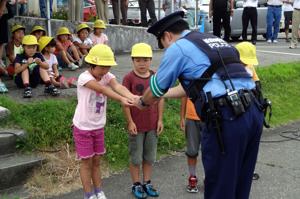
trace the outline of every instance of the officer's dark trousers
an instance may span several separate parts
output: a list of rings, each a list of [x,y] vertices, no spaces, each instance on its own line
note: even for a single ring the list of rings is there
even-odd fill
[[[252,32],[251,41],[256,41],[257,39],[257,8],[255,7],[245,7],[243,11],[242,18],[242,26],[243,24],[242,36],[243,40],[247,40],[247,30],[249,22],[250,21],[252,29]]]
[[[256,105],[252,101],[252,104],[243,115],[235,119],[232,119],[233,115],[229,107],[222,107],[221,110],[223,116],[222,129],[222,133],[225,149],[225,155],[221,154],[219,146],[217,142],[217,135],[213,128],[208,125],[204,128],[202,142],[202,158],[205,174],[205,189],[204,193],[205,199],[248,199],[249,195],[258,152],[259,144],[263,126],[263,113],[259,111]]]
[[[225,41],[229,41],[231,32],[230,21],[230,12],[226,11],[226,9],[214,9],[213,12],[213,34],[218,37],[221,37],[221,29],[223,26],[224,30],[224,39]]]
[[[148,26],[147,17],[147,10],[148,10],[150,18],[151,18],[151,22],[152,24],[156,22],[157,20],[155,12],[155,5],[154,0],[138,0],[139,5],[140,9],[141,17],[141,23],[143,27],[147,27]]]

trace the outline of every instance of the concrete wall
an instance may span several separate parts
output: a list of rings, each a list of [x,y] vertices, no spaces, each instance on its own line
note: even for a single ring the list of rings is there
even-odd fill
[[[107,29],[105,31],[109,39],[109,44],[115,52],[130,52],[132,45],[139,42],[143,42],[147,43],[152,46],[153,49],[158,49],[157,45],[157,41],[155,37],[147,32],[147,29],[142,27],[123,26],[119,25],[107,25]],[[20,24],[26,27],[26,34],[29,34],[33,26],[37,25],[41,25],[47,29],[47,23],[46,19],[27,17],[16,17],[9,21],[10,27],[14,24]],[[62,20],[57,20],[53,19],[52,21],[51,19],[52,36],[55,36],[58,28],[63,26],[67,26],[71,32],[75,33],[75,29],[79,22],[66,21]],[[88,23],[91,28],[93,23]]]

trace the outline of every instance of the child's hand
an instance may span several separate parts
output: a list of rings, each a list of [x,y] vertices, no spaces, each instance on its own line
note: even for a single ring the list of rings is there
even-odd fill
[[[28,65],[29,65],[33,63],[34,61],[34,60],[31,56],[30,59],[29,57],[27,61]]]
[[[35,57],[34,62],[38,64],[38,65],[42,63],[41,59],[40,58],[36,58]]]
[[[133,100],[125,98],[126,97],[122,97],[120,101],[122,106],[133,106]]]
[[[183,131],[185,131],[185,120],[184,119],[180,119],[180,129]]]
[[[157,131],[156,129],[157,133],[158,137],[162,132],[163,130],[163,122],[162,121],[158,121],[157,126]]]
[[[128,130],[130,135],[137,135],[137,129],[135,124],[132,120],[132,122],[129,122],[128,125]]]

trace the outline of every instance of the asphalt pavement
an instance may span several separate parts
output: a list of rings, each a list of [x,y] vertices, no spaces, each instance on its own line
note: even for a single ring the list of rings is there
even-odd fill
[[[260,179],[253,182],[253,184],[250,198],[255,199],[296,199],[300,198],[300,148],[299,141],[289,140],[290,141],[261,143],[256,171],[260,174]],[[154,184],[161,192],[160,198],[167,199],[182,199],[203,198],[203,190],[196,194],[190,194],[185,191],[185,187],[187,182],[187,171],[186,158],[183,152],[178,152],[177,154],[165,158],[155,163],[152,180]],[[269,44],[262,40],[257,42],[257,54],[260,68],[274,63],[284,63],[300,60],[300,48],[296,49],[288,49],[289,43],[286,43],[284,39],[279,39],[279,43],[275,44]],[[133,198],[130,192],[131,181],[129,171],[125,170],[123,173],[104,179],[103,187],[108,199],[122,199]],[[14,99],[21,102],[26,102],[36,100],[41,100],[51,98],[43,95],[43,85],[33,90],[33,99],[22,99],[22,89],[17,89],[12,80],[5,80],[9,90],[8,95]],[[124,54],[116,55],[118,66],[112,67],[111,72],[116,75],[117,79],[121,81],[123,76],[132,69],[130,54],[126,53]],[[263,132],[262,140],[279,140],[284,139],[278,135],[280,131],[284,131],[288,129],[299,130],[300,126],[300,121],[296,123]],[[67,194],[51,198],[52,199],[82,199],[82,190],[78,190]],[[153,56],[152,65],[154,70],[158,67],[164,51],[156,51]],[[61,91],[60,99],[72,96],[76,96],[76,89],[65,89]],[[62,73],[66,76],[78,76],[85,68],[75,71],[70,71],[64,70]],[[201,164],[198,165],[198,174],[200,185],[202,185],[203,173]]]

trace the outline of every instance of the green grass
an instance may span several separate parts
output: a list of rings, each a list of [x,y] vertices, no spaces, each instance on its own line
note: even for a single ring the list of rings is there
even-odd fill
[[[28,135],[24,143],[20,142],[19,147],[24,147],[25,150],[44,149],[49,149],[58,147],[66,143],[72,143],[72,132],[70,127],[76,104],[76,98],[64,99],[55,99],[29,103],[21,104],[8,97],[0,96],[0,105],[8,108],[13,113],[7,118],[0,121],[0,127],[17,127],[26,130]],[[273,108],[273,115],[271,125],[274,126],[286,123],[300,118],[300,63],[281,64],[277,64],[264,68],[258,68],[257,72],[261,80],[265,96],[272,100]],[[113,101],[109,101],[107,113],[107,124],[105,128],[105,136],[107,151],[106,158],[113,169],[120,169],[125,167],[128,163],[128,146],[126,126],[121,107],[119,104]],[[164,131],[159,138],[158,154],[166,154],[171,151],[176,150],[181,150],[185,144],[183,133],[179,129],[179,114],[180,100],[166,100],[164,119]]]
[[[275,126],[289,122],[300,118],[300,62],[293,62],[295,63],[283,64],[275,64],[270,66],[266,68],[258,68],[257,72],[261,80],[264,94],[267,97],[272,100],[273,115],[271,121],[271,125]]]

